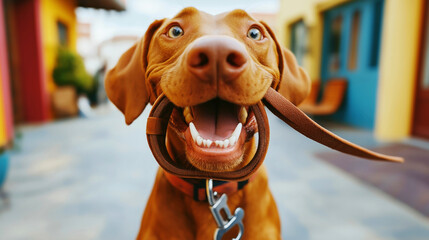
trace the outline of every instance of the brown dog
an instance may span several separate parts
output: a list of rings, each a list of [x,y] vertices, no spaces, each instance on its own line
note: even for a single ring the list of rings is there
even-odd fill
[[[108,73],[106,80],[106,90],[110,100],[124,113],[127,124],[131,124],[141,113],[149,101],[152,105],[160,94],[164,93],[175,106],[168,125],[166,144],[171,157],[180,164],[211,172],[231,171],[241,168],[248,163],[255,153],[254,135],[258,127],[253,115],[248,106],[255,104],[261,100],[269,87],[276,89],[294,104],[300,103],[308,94],[310,82],[306,74],[298,65],[292,53],[279,45],[272,30],[264,23],[256,20],[242,10],[235,10],[231,12],[213,16],[193,8],[186,8],[173,18],[156,21],[151,24],[143,39],[122,55],[115,68]],[[186,184],[199,184],[191,181],[180,179],[159,169],[153,189],[145,210],[138,239],[212,239],[216,224],[206,201],[198,201],[200,191],[193,197],[186,194]],[[267,176],[264,166],[251,177],[250,183],[235,183],[235,190],[227,191],[230,209],[243,208],[245,212],[244,224],[245,228],[243,239],[280,239],[280,222],[276,206],[267,183]],[[228,240],[236,236],[237,232],[231,231]]]

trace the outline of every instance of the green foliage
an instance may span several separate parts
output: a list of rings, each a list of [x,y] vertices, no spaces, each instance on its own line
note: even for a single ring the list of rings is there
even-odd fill
[[[92,91],[95,86],[95,82],[93,77],[86,71],[82,58],[77,54],[65,48],[59,48],[57,58],[57,62],[53,72],[53,78],[55,83],[59,86],[74,86],[78,93],[82,93],[86,94]]]

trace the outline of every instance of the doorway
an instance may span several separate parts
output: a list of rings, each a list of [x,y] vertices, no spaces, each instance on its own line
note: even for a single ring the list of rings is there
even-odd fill
[[[323,16],[324,22],[322,53],[321,78],[323,85],[330,79],[337,78],[345,78],[349,84],[341,107],[337,113],[332,116],[333,120],[355,126],[369,129],[373,129],[375,120],[376,97],[378,80],[380,43],[384,0],[359,0],[339,6],[325,12]]]

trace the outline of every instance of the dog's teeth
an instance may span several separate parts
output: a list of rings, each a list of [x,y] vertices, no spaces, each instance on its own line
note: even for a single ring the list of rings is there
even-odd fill
[[[237,142],[241,133],[242,128],[242,124],[238,123],[235,129],[229,138],[222,141],[223,140],[218,140],[214,141],[215,146],[221,148],[227,148],[235,145]],[[193,140],[197,145],[201,147],[210,148],[213,143],[213,141],[209,139],[205,139],[200,136],[193,122],[190,122],[189,125],[190,132]]]
[[[193,118],[191,114],[189,114],[185,116],[186,123],[188,123],[188,124],[193,121]]]
[[[199,136],[199,134],[194,125],[191,121],[189,124],[189,126],[191,135],[195,143],[196,141],[197,143],[197,139]]]
[[[190,114],[190,108],[189,107],[185,107],[183,111],[183,115],[186,116],[186,115]]]
[[[198,146],[201,146],[203,142],[203,138],[200,136],[198,136],[196,142]]]
[[[233,146],[234,146],[237,141],[237,137],[236,139],[235,136],[231,136],[229,139],[230,145]]]
[[[240,122],[236,127],[230,138],[228,139],[229,141],[230,146],[234,146],[238,140],[240,136],[242,128],[242,124]]]
[[[240,122],[235,129],[231,137],[230,136],[231,145],[234,145],[238,140],[240,136],[242,128],[242,124]]]
[[[246,107],[241,107],[239,113],[238,119],[240,123],[245,124],[246,120],[247,120],[248,114],[245,108]]]
[[[185,107],[183,111],[183,116],[184,116],[186,121],[188,124],[193,121],[193,117],[191,112],[190,107]]]
[[[223,141],[223,145],[224,143],[223,148],[225,148],[229,147],[230,141],[227,139]]]
[[[240,123],[238,124],[237,125],[232,135],[236,136],[237,138],[237,140],[240,135],[242,128],[242,124]]]

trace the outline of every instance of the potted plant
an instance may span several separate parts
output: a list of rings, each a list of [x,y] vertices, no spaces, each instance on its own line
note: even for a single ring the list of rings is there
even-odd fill
[[[82,58],[77,54],[66,48],[59,48],[57,58],[57,62],[53,72],[53,78],[55,83],[58,87],[53,94],[52,99],[53,109],[56,117],[64,117],[75,116],[78,112],[77,99],[79,95],[86,95],[92,92],[93,88],[96,86],[93,78],[86,70]]]

